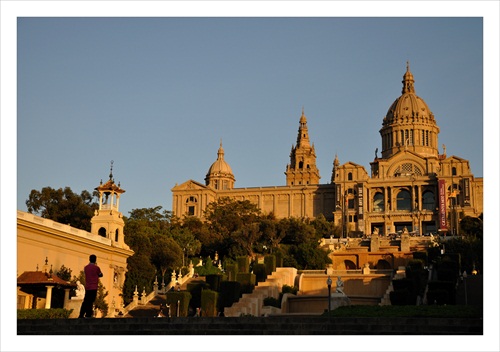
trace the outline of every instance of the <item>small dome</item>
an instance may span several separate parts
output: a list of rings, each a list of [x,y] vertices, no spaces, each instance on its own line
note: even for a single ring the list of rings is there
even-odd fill
[[[224,160],[224,150],[222,146],[222,141],[221,143],[218,152],[218,156],[216,161],[211,165],[207,173],[207,177],[212,176],[227,176],[234,177],[233,174],[232,170],[228,163]]]

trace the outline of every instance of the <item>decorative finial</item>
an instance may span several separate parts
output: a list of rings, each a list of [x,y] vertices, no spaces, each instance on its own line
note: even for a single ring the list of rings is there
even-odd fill
[[[302,108],[302,115],[304,115],[304,105]]]
[[[407,60],[406,65],[407,72],[408,71],[410,71],[410,65],[409,60]]]
[[[112,172],[113,170],[113,165],[114,161],[112,160],[111,159],[110,173],[109,177],[111,181],[113,178]]]

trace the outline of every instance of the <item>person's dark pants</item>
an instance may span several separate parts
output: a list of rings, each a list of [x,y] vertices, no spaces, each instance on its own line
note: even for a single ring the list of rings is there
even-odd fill
[[[87,290],[86,289],[84,298],[80,311],[79,318],[89,317],[93,317],[93,305],[97,296],[97,290]]]

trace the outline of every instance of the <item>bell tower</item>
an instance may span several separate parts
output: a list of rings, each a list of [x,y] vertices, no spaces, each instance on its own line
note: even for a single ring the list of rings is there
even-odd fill
[[[289,186],[308,185],[319,184],[320,177],[319,172],[316,166],[316,157],[314,145],[310,145],[307,123],[307,119],[304,113],[304,109],[302,109],[302,114],[300,118],[296,147],[292,145],[292,149],[290,155],[290,164],[288,164],[285,172],[286,178],[286,184]]]
[[[111,161],[109,180],[103,184],[102,179],[99,186],[95,188],[99,193],[99,209],[95,211],[95,213],[91,220],[91,233],[110,239],[113,246],[128,249],[130,248],[125,244],[123,231],[124,225],[123,215],[119,210],[119,206],[120,196],[126,191],[120,188],[120,183],[116,185],[113,178],[113,161]]]

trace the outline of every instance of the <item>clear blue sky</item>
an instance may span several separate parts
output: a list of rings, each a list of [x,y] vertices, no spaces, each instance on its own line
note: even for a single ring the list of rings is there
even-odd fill
[[[446,144],[447,153],[469,160],[474,175],[485,178],[485,203],[494,199],[485,223],[498,234],[498,210],[498,80],[499,6],[497,1],[393,1],[247,2],[181,2],[87,1],[27,2],[1,1],[2,88],[2,158],[2,281],[15,282],[12,268],[15,226],[15,209],[25,210],[25,201],[32,189],[70,187],[74,191],[91,190],[108,177],[110,161],[114,160],[114,177],[126,191],[119,203],[124,214],[135,208],[159,206],[171,210],[171,187],[190,179],[203,182],[206,172],[216,158],[220,138],[239,187],[283,185],[291,146],[295,143],[302,107],[308,119],[310,138],[315,145],[322,183],[328,183],[336,153],[341,163],[352,161],[368,169],[376,148],[381,149],[380,127],[388,108],[400,94],[406,61],[410,61],[417,95],[427,102],[440,128],[439,145]],[[2,336],[12,324],[5,320],[15,298],[13,288],[2,293]],[[498,278],[496,274],[485,281],[491,311],[497,311]],[[54,344],[32,346],[14,336],[8,350],[54,350]],[[477,340],[446,339],[452,351],[477,349]],[[287,339],[272,347],[289,351],[306,349],[311,346]],[[360,341],[342,340],[344,350],[374,349]],[[485,324],[485,338],[493,338],[497,346],[498,318],[491,324]],[[113,343],[120,350],[137,349],[138,339]],[[488,248],[498,248],[498,236],[488,237]],[[165,347],[165,338],[148,345],[152,350]],[[328,349],[332,342],[320,339],[317,349]],[[497,260],[484,267],[498,267],[497,252],[487,258]],[[384,344],[385,349],[401,350],[401,344]],[[234,350],[236,345],[228,344],[219,348]],[[174,348],[184,350],[186,345],[177,343]],[[60,348],[75,345],[70,340]]]
[[[70,187],[76,192],[91,190],[108,177],[110,161],[114,160],[114,178],[126,190],[120,204],[125,215],[132,209],[160,205],[171,210],[171,188],[176,184],[192,179],[202,182],[211,163],[215,161],[220,138],[236,178],[236,187],[285,185],[284,173],[291,147],[295,143],[302,106],[307,117],[311,141],[315,144],[322,183],[329,183],[335,153],[342,164],[352,160],[368,169],[376,148],[381,149],[380,128],[387,109],[401,93],[401,81],[409,59],[417,94],[427,102],[441,129],[438,143],[446,145],[447,154],[468,159],[475,175],[483,176],[483,69],[482,18],[19,18],[18,26],[18,209],[25,210],[25,202],[31,189]]]

